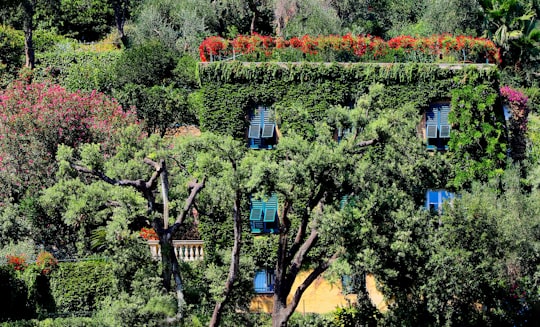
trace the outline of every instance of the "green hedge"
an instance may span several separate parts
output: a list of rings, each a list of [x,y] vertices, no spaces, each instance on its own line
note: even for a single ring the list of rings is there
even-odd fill
[[[50,318],[40,321],[36,320],[22,320],[4,323],[0,325],[0,327],[102,327],[104,326],[103,322],[93,318],[85,317],[68,317],[66,318],[58,318],[54,319]]]
[[[88,312],[96,310],[99,303],[106,297],[115,293],[115,278],[112,267],[112,263],[103,261],[83,261],[72,263],[61,263],[56,270],[51,273],[50,278],[50,284],[51,294],[54,300],[57,313]]]
[[[0,266],[0,322],[8,320],[13,320],[25,318],[32,314],[31,310],[27,305],[27,287],[23,280],[19,279],[18,277],[10,266]]]

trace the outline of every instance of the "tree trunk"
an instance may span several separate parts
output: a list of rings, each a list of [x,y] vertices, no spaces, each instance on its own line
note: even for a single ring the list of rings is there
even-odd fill
[[[283,301],[281,300],[279,295],[275,293],[274,298],[274,305],[272,315],[272,326],[275,327],[286,327],[290,315],[287,314],[286,299]]]
[[[25,37],[25,66],[31,69],[34,69],[35,63],[35,59],[33,43],[33,21],[34,9],[35,5],[33,0],[23,1],[22,5],[24,10],[23,28]]]
[[[216,303],[209,326],[212,327],[219,326],[224,306],[229,301],[229,296],[232,290],[234,282],[237,277],[239,268],[241,241],[241,227],[240,204],[241,193],[237,191],[233,209],[234,225],[234,242],[232,252],[232,258],[228,276],[223,293],[223,301]]]
[[[124,28],[125,22],[128,18],[128,14],[129,0],[115,0],[113,6],[116,26],[119,37],[123,45],[127,47],[127,39],[124,32]]]

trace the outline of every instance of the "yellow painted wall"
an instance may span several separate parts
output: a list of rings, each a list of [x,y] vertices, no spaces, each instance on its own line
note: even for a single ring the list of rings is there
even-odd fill
[[[321,276],[307,288],[302,297],[296,311],[302,313],[328,313],[333,311],[338,307],[343,307],[356,302],[356,295],[352,294],[348,295],[342,295],[342,286],[340,282],[331,284]],[[366,275],[366,285],[370,297],[374,305],[381,311],[385,311],[387,307],[384,297],[376,288],[375,283],[375,278],[371,275]],[[270,313],[273,307],[272,298],[272,294],[267,295],[257,295],[251,300],[250,310],[256,312],[265,312]],[[310,272],[306,271],[300,273],[294,282],[291,294],[288,298],[289,302],[298,286],[307,276]]]
[[[333,311],[338,307],[343,307],[356,302],[356,295],[352,294],[346,295],[342,295],[342,286],[340,282],[332,284],[322,277],[318,277],[305,291],[295,312],[306,313],[329,313]],[[368,274],[366,276],[366,287],[370,299],[373,304],[379,311],[384,312],[388,311],[388,306],[383,294],[377,289],[375,276]],[[250,307],[250,311],[271,313],[273,306],[273,294],[256,295],[252,300]],[[292,289],[293,290],[287,300],[289,302],[299,284],[306,278],[310,271],[306,271],[300,273],[295,280]]]

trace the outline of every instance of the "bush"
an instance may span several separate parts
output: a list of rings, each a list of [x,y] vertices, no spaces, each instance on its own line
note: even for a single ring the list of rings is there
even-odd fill
[[[151,41],[134,47],[127,50],[121,55],[115,67],[117,79],[115,84],[120,87],[130,83],[142,85],[149,87],[156,85],[165,85],[172,81],[173,71],[176,66],[176,59],[177,55],[165,46],[157,41]]]
[[[27,306],[26,300],[27,298],[27,288],[24,282],[18,278],[12,268],[8,266],[0,266],[0,321],[14,320],[26,318],[33,314]]]
[[[18,31],[8,26],[0,25],[0,88],[2,88],[15,78],[19,69],[23,66],[24,46],[24,37],[22,31]]]
[[[56,313],[65,313],[88,312],[96,310],[99,303],[107,297],[115,293],[115,279],[111,263],[103,261],[82,261],[73,263],[62,263],[58,265],[58,269],[54,270],[50,275],[50,284],[52,296],[56,305]]]
[[[0,130],[2,134],[0,141],[0,179],[4,186],[0,192],[0,196],[20,201],[27,191],[34,192],[48,186],[54,179],[56,164],[54,159],[59,143],[75,147],[83,143],[99,142],[106,148],[113,146],[114,136],[117,130],[135,122],[135,115],[124,111],[116,101],[98,92],[85,93],[81,92],[72,93],[57,85],[46,83],[37,83],[27,84],[23,81],[17,81],[5,90],[0,91]]]
[[[293,327],[326,327],[332,325],[332,317],[328,315],[316,314],[312,313],[304,314],[294,313],[289,320],[288,326]]]

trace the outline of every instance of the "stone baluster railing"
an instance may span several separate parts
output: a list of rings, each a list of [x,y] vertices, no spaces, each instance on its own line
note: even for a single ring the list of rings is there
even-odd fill
[[[179,261],[190,261],[203,260],[204,256],[204,242],[201,240],[173,240],[173,244],[174,250],[176,256]],[[154,259],[161,259],[161,251],[160,246],[158,240],[149,240],[148,244],[150,248],[151,254]]]

